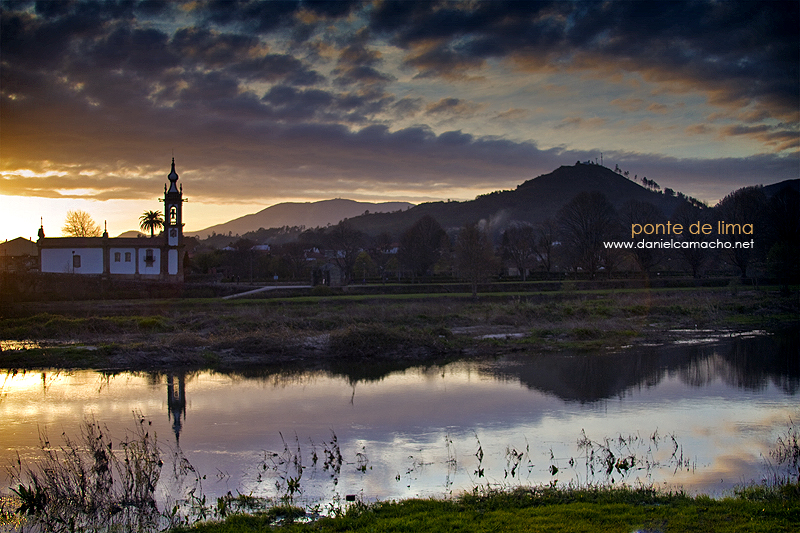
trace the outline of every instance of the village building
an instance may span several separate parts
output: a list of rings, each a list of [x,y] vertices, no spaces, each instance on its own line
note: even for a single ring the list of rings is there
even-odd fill
[[[180,282],[184,280],[184,256],[182,206],[183,202],[182,187],[177,185],[179,177],[175,170],[175,163],[173,158],[171,171],[168,176],[169,184],[164,187],[164,231],[155,237],[109,238],[106,230],[101,237],[72,237],[46,238],[42,226],[39,231],[38,248],[40,273],[51,273],[100,276],[118,278]]]
[[[37,245],[34,241],[21,237],[20,237],[0,243],[0,272],[12,273],[15,272],[28,272],[38,268],[38,250]]]

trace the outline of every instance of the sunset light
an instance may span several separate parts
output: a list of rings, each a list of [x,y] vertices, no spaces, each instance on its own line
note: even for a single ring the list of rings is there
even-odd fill
[[[84,199],[98,200],[87,208],[96,219],[108,218],[112,235],[134,229],[140,208],[157,194],[174,154],[194,201],[215,206],[197,209],[186,222],[192,230],[233,219],[243,201],[255,211],[284,201],[344,198],[390,201],[466,200],[495,190],[508,189],[562,165],[603,157],[607,167],[617,165],[713,204],[730,191],[744,185],[773,183],[798,176],[798,2],[684,3],[666,2],[518,2],[511,7],[493,2],[362,2],[324,4],[247,2],[238,8],[207,2],[176,2],[82,9],[83,2],[16,2],[3,9],[0,156],[2,211],[16,221],[2,226],[0,240],[35,233],[38,218],[54,212],[46,198],[60,198],[63,213]],[[20,198],[42,198],[19,210]]]

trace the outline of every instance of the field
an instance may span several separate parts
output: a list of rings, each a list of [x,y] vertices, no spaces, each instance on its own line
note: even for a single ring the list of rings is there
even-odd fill
[[[481,293],[477,299],[460,292],[415,292],[412,287],[389,294],[310,291],[303,295],[253,299],[189,298],[61,301],[6,304],[0,319],[0,367],[13,370],[39,368],[86,368],[114,370],[158,370],[171,368],[235,370],[250,367],[329,368],[344,360],[365,361],[367,371],[475,357],[557,353],[592,354],[633,350],[636,346],[706,341],[743,332],[799,330],[800,302],[797,290],[784,297],[776,287],[744,287],[735,282],[714,287],[635,288],[570,285]],[[571,487],[534,487],[503,491],[477,488],[471,493],[445,500],[413,500],[377,503],[341,502],[324,518],[286,504],[244,513],[226,512],[236,501],[220,501],[214,506],[217,523],[197,524],[185,531],[229,532],[262,531],[280,525],[284,531],[662,531],[795,531],[800,521],[800,489],[793,474],[780,482],[742,488],[735,494],[720,500],[680,493],[665,494],[649,488]],[[783,448],[796,471],[799,456],[796,429]]]
[[[226,369],[254,365],[282,365],[323,366],[340,357],[412,363],[445,361],[458,358],[526,352],[621,350],[643,344],[662,344],[756,330],[787,329],[800,324],[800,304],[796,291],[785,297],[775,287],[747,288],[734,283],[721,287],[580,289],[563,285],[561,289],[481,293],[477,300],[463,293],[349,294],[307,291],[304,296],[258,299],[197,298],[34,302],[5,305],[0,323],[0,367],[21,369],[42,367],[153,370],[177,367]]]

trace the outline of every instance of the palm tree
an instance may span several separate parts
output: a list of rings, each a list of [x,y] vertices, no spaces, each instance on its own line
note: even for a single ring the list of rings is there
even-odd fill
[[[161,211],[145,211],[143,215],[140,218],[140,228],[145,231],[149,230],[151,234],[151,238],[154,237],[154,231],[157,229],[163,228],[164,222]]]

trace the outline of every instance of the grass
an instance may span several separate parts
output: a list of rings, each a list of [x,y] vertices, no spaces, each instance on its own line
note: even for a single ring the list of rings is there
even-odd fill
[[[280,522],[280,531],[351,532],[432,532],[445,531],[478,532],[502,531],[511,532],[613,532],[628,533],[632,531],[733,532],[764,532],[795,531],[800,523],[800,500],[794,495],[782,495],[778,489],[765,489],[758,499],[738,495],[716,501],[704,496],[691,497],[682,493],[663,494],[647,488],[604,488],[560,489],[541,487],[501,491],[477,492],[448,500],[414,500],[369,504],[355,502],[339,516],[319,519],[310,523],[300,523],[295,516],[274,512],[255,515],[232,516],[222,522],[198,524],[191,528],[176,530],[207,533],[236,533],[268,530]]]
[[[323,508],[319,505],[309,510],[293,506],[293,496],[299,492],[304,469],[299,439],[284,444],[284,452],[264,452],[263,470],[272,470],[279,476],[278,489],[286,494],[274,499],[229,493],[212,503],[198,489],[199,474],[179,451],[172,452],[172,468],[164,465],[162,453],[144,418],[137,415],[135,429],[114,446],[107,430],[92,419],[86,419],[77,440],[63,433],[64,445],[53,447],[45,434],[39,435],[43,457],[28,465],[20,460],[11,469],[18,512],[9,514],[5,501],[0,508],[0,525],[14,523],[50,531],[171,531],[175,533],[233,533],[261,531],[410,531],[419,532],[560,531],[661,532],[796,531],[800,525],[800,430],[791,418],[769,453],[770,474],[761,485],[749,485],[720,500],[681,492],[664,492],[650,486],[614,485],[614,480],[577,486],[557,486],[557,482],[533,487],[501,488],[487,484],[454,498],[366,503],[348,495],[344,504],[337,497]],[[641,462],[629,445],[640,438],[591,440],[583,434],[578,445],[587,451],[587,467],[623,474],[632,464]],[[344,462],[335,433],[321,445],[321,455],[313,454],[312,464],[337,477]],[[155,495],[159,477],[172,471],[178,492],[169,494],[162,509],[157,505]],[[478,457],[481,462],[484,452],[478,440]],[[626,458],[617,445],[631,453]],[[647,440],[658,443],[656,433]]]
[[[800,315],[800,303],[796,297],[783,297],[770,288],[732,291],[723,288],[628,289],[485,293],[476,301],[466,294],[325,295],[259,300],[181,299],[30,303],[2,309],[7,317],[0,319],[0,340],[36,341],[37,346],[0,352],[0,368],[67,367],[150,369],[155,359],[170,365],[170,356],[184,365],[200,367],[235,365],[237,358],[259,364],[316,359],[322,354],[345,357],[415,358],[419,360],[468,355],[497,355],[509,351],[602,350],[648,342],[669,342],[668,330],[766,328],[796,324]]]

